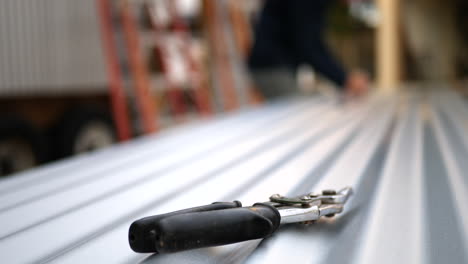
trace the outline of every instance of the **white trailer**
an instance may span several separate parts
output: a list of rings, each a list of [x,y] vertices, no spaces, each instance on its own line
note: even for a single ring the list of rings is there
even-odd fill
[[[2,0],[0,4],[0,158],[0,176],[50,160],[107,145],[113,142],[115,138],[112,120],[107,112],[108,106],[108,85],[106,73],[105,57],[102,45],[98,12],[95,0]]]

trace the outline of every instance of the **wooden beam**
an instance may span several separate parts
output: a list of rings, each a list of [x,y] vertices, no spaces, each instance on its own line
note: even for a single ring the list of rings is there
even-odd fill
[[[377,38],[376,42],[377,46],[377,64],[377,84],[380,89],[386,91],[392,91],[398,88],[401,78],[400,70],[401,68],[401,56],[399,24],[400,23],[399,16],[399,12],[400,0],[379,0],[377,1],[381,16],[381,20],[377,30]]]

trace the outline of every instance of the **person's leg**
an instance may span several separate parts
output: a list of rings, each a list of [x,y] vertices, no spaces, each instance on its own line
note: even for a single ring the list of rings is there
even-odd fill
[[[274,99],[286,96],[294,95],[299,93],[299,91],[294,73],[288,68],[273,68],[269,69],[260,69],[252,70],[251,75],[255,85],[261,93],[267,100]]]

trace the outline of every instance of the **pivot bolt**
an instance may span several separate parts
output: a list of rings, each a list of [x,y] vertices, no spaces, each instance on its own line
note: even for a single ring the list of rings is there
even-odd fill
[[[270,198],[274,199],[278,199],[281,198],[281,195],[277,194],[275,194],[270,197]]]

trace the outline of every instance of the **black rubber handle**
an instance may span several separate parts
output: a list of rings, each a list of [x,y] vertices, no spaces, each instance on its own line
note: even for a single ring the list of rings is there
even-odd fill
[[[273,233],[280,226],[280,216],[277,209],[267,204],[256,204],[251,207],[241,207],[240,202],[236,202],[230,203],[217,203],[210,205],[194,208],[171,213],[144,218],[134,222],[130,227],[129,234],[129,240],[131,248],[136,252],[147,253],[151,252],[162,253],[166,253],[211,246],[216,246],[234,243],[254,239],[263,238]]]

